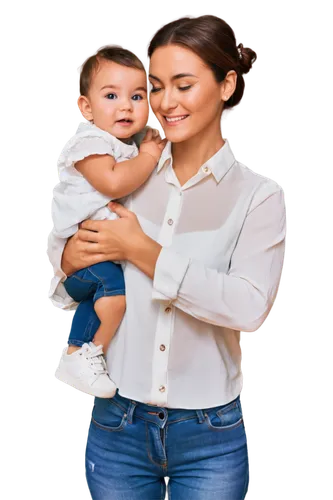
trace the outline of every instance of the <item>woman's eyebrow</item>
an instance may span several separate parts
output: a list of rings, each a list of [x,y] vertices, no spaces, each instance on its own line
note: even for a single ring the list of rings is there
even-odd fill
[[[196,77],[197,79],[196,75],[189,73],[182,73],[172,76],[171,79],[172,81],[186,77]],[[162,83],[160,79],[157,77],[151,74],[149,74],[149,77],[153,79],[158,81],[158,82]]]

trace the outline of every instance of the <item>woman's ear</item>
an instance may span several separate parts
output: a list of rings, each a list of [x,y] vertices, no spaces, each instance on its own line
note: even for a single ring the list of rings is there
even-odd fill
[[[91,122],[93,121],[93,117],[91,107],[89,100],[86,96],[80,95],[77,102],[78,104],[78,106],[82,114],[85,119]]]
[[[236,71],[232,70],[230,70],[225,77],[222,83],[221,84],[221,98],[223,101],[227,101],[233,94],[235,92],[237,81],[237,75]]]

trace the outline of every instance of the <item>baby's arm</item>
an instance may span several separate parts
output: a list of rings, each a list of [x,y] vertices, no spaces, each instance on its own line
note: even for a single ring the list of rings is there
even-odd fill
[[[159,135],[153,137],[153,130],[150,129],[141,144],[138,156],[132,159],[117,163],[113,157],[109,155],[91,155],[75,163],[75,167],[88,181],[96,190],[105,195],[115,199],[126,196],[140,187],[145,182],[152,172],[158,162],[162,152],[165,146],[166,140],[162,141]]]

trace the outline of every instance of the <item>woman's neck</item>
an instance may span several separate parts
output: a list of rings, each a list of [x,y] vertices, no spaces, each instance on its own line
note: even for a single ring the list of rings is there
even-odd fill
[[[195,136],[186,141],[172,144],[173,168],[180,183],[182,186],[184,184],[197,173],[201,166],[208,160],[225,144],[222,135],[220,127],[214,134],[210,131],[205,131],[204,135],[202,133]]]

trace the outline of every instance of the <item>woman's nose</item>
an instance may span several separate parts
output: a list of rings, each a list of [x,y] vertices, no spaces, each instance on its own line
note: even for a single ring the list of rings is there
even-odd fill
[[[168,110],[176,108],[178,104],[172,91],[168,92],[166,90],[163,94],[160,104],[160,107],[162,111],[167,112]]]

